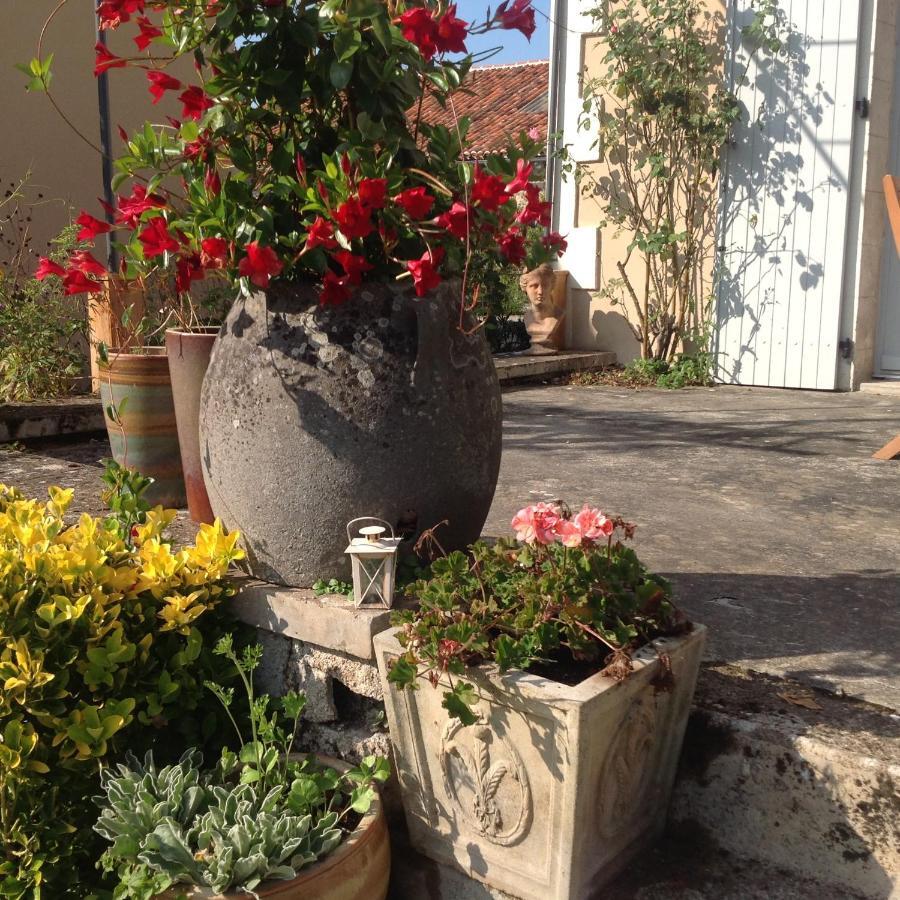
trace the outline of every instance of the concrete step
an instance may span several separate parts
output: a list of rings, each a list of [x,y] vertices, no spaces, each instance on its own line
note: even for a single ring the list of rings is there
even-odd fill
[[[670,817],[670,829],[704,834],[706,842],[739,858],[756,860],[791,871],[795,876],[816,879],[836,890],[877,900],[900,897],[900,717],[893,711],[809,688],[796,683],[723,665],[711,664],[702,673],[686,736]]]
[[[44,401],[7,403],[0,404],[0,443],[77,434],[87,434],[105,431],[105,422],[102,407],[98,398],[91,395]]]
[[[560,351],[559,353],[540,355],[517,354],[501,355],[494,358],[497,371],[501,386],[505,386],[553,378],[579,371],[598,370],[615,364],[616,358],[615,353],[598,351]]]

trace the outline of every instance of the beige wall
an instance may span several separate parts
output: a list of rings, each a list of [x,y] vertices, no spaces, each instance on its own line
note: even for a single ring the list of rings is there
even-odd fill
[[[56,0],[3,0],[4,22],[0,31],[0,122],[4,123],[0,146],[0,178],[4,192],[31,170],[32,229],[34,257],[46,252],[48,242],[67,223],[70,209],[76,215],[83,208],[102,218],[97,198],[103,195],[100,156],[68,128],[43,95],[25,92],[26,77],[13,67],[18,63],[27,63],[36,53],[37,42],[43,21],[56,4]],[[95,35],[91,0],[70,0],[52,22],[45,39],[45,52],[55,52],[51,89],[62,110],[94,142],[99,144],[99,121],[96,80],[93,76]],[[144,71],[116,68],[109,73],[114,154],[122,147],[115,128],[121,123],[128,131],[146,119],[162,122],[166,114],[177,114],[179,107],[173,102],[152,106]],[[131,39],[135,29],[129,24],[110,37],[110,49],[119,56],[137,52]],[[97,254],[102,260],[104,248],[100,242]]]
[[[615,226],[604,224],[602,208],[593,194],[591,186],[609,170],[604,162],[581,159],[577,162],[583,175],[575,200],[572,228],[597,228],[597,290],[584,290],[573,284],[569,299],[569,344],[576,349],[598,349],[616,352],[619,363],[626,363],[640,355],[640,345],[621,306],[601,294],[609,279],[619,278],[617,263],[625,259],[632,237],[629,232],[617,232]],[[581,37],[580,58],[577,62],[580,83],[598,76],[604,71],[603,58],[606,52],[605,37],[600,34],[586,34]],[[708,294],[711,286],[713,257],[712,232],[714,227],[715,205],[710,203],[710,239],[707,263],[697,288],[701,295]],[[629,262],[627,271],[635,284],[642,283],[643,262],[636,253]],[[724,17],[724,0],[706,0],[707,7],[715,15]],[[560,222],[563,232],[568,223]]]

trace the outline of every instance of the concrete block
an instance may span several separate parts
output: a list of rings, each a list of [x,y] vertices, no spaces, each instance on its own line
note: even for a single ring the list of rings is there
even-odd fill
[[[598,369],[615,364],[616,354],[608,352],[562,351],[554,354],[532,356],[528,355],[514,355],[495,357],[495,364],[501,385],[527,380],[553,377],[579,371]]]
[[[98,398],[94,396],[72,397],[49,401],[9,403],[0,404],[0,443],[64,435],[87,434],[105,431],[105,421],[102,406]]]
[[[418,691],[399,691],[386,681],[390,663],[402,651],[393,631],[376,636],[375,644],[395,758],[412,846],[432,859],[523,900],[587,900],[662,829],[706,632],[699,626],[689,636],[658,641],[636,654],[635,671],[620,684],[597,674],[572,687],[520,671],[502,675],[485,667],[466,674],[479,696],[477,724],[465,728],[442,708],[442,691],[423,684]],[[656,692],[651,682],[659,667],[656,649],[669,653],[675,678],[672,692]]]
[[[312,589],[294,588],[262,582],[241,576],[236,581],[238,592],[231,602],[230,609],[237,618],[258,628],[316,645],[324,649],[363,659],[373,659],[372,639],[375,634],[389,627],[390,610],[373,606],[355,607],[350,599],[341,595],[316,596]]]

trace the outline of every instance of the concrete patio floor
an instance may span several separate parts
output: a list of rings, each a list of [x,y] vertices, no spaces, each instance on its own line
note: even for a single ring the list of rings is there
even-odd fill
[[[509,534],[509,520],[518,508],[537,499],[562,499],[575,506],[587,500],[638,523],[636,548],[650,566],[672,578],[680,602],[692,617],[711,627],[707,657],[753,670],[794,678],[898,710],[900,701],[900,462],[875,462],[870,455],[900,430],[900,398],[878,394],[838,394],[724,387],[675,391],[536,385],[505,392],[505,450],[500,480],[485,534]],[[40,497],[51,482],[77,486],[79,507],[100,512],[98,460],[109,452],[104,440],[31,447],[25,452],[0,451],[0,480]]]
[[[709,625],[708,658],[805,681],[894,709],[900,708],[900,461],[874,461],[870,455],[900,430],[900,397],[727,387],[675,391],[555,386],[525,388],[504,394],[505,440],[500,482],[485,532],[507,534],[509,520],[520,506],[538,499],[561,498],[573,506],[587,500],[637,523],[636,547],[648,565],[672,578],[681,604],[693,618]]]

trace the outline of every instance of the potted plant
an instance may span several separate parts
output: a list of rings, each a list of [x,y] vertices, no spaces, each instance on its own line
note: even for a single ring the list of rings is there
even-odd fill
[[[468,121],[453,129],[421,122],[418,112],[426,92],[447,104],[464,82],[474,58],[465,49],[469,35],[493,29],[535,29],[530,0],[505,0],[482,22],[472,24],[456,16],[456,7],[436,0],[333,0],[306,4],[288,0],[221,0],[210,2],[105,0],[97,7],[102,29],[131,28],[140,54],[122,58],[98,43],[95,69],[99,74],[126,66],[144,67],[153,99],[176,98],[181,115],[133,134],[116,165],[120,193],[113,215],[127,274],[168,269],[182,290],[211,272],[223,273],[242,290],[215,345],[201,400],[201,453],[213,511],[243,534],[250,565],[261,578],[299,585],[344,574],[343,528],[359,511],[422,528],[446,517],[448,546],[464,546],[478,535],[490,505],[499,469],[501,410],[498,382],[478,323],[472,320],[468,262],[475,252],[499,255],[516,265],[555,257],[564,242],[556,234],[525,235],[528,224],[549,225],[549,208],[530,179],[537,146],[523,133],[519,145],[470,167],[460,162]],[[51,60],[41,47],[29,67],[33,87],[47,90]],[[194,64],[191,84],[169,65],[185,56]]]
[[[280,710],[268,714],[269,697],[254,695],[252,674],[262,655],[262,646],[248,647],[238,656],[229,637],[222,638],[215,651],[231,660],[248,699],[249,736],[246,740],[232,706],[233,690],[207,683],[229,713],[239,738],[238,751],[223,750],[217,765],[204,768],[200,751],[188,749],[176,764],[158,768],[149,752],[143,763],[134,758],[104,773],[102,811],[94,829],[111,843],[101,859],[104,870],[117,874],[116,898],[228,898],[246,895],[314,900],[385,900],[390,872],[390,849],[386,823],[375,785],[389,777],[387,760],[369,756],[354,768],[340,762],[290,753],[306,698],[290,692],[280,700]]]
[[[635,527],[587,506],[573,516],[565,507],[542,503],[521,510],[513,520],[518,539],[475,544],[468,556],[457,551],[433,562],[430,577],[407,589],[419,605],[395,614],[396,629],[376,636],[375,645],[407,822],[415,848],[519,898],[575,900],[589,897],[662,827],[701,656],[705,629],[691,626],[673,605],[668,583],[647,571],[627,543]],[[413,690],[422,677],[441,690]]]

